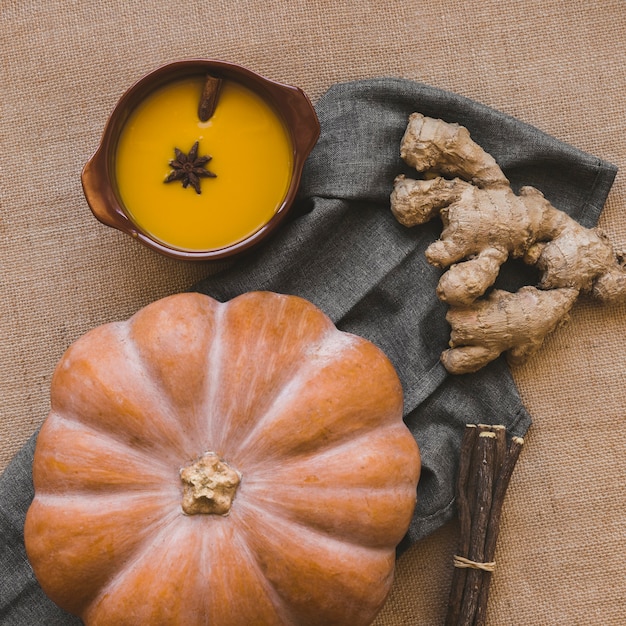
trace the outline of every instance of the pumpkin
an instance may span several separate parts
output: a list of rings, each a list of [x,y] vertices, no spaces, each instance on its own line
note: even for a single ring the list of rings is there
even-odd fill
[[[418,447],[402,420],[402,389],[388,357],[367,340],[338,330],[320,310],[302,298],[266,292],[250,292],[223,304],[203,294],[187,293],[161,299],[140,310],[127,321],[107,324],[93,329],[70,346],[55,369],[51,385],[51,410],[38,436],[33,469],[35,496],[26,518],[25,539],[27,554],[41,587],[53,601],[88,624],[123,625],[358,625],[371,623],[384,602],[392,581],[396,547],[407,530],[415,504],[419,465]]]

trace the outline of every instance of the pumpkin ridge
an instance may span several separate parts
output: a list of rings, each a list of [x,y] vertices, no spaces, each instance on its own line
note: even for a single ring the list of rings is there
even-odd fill
[[[180,411],[173,403],[171,397],[167,394],[160,393],[156,374],[150,362],[145,359],[137,342],[131,335],[133,328],[132,326],[133,316],[125,323],[124,328],[127,338],[127,348],[135,359],[136,364],[146,375],[145,379],[142,381],[144,385],[149,385],[154,396],[159,398],[161,411],[159,414],[160,421],[166,421],[181,438],[174,447],[175,439],[164,443],[164,449],[170,449],[173,454],[178,458],[183,458],[188,455],[188,450],[195,444],[197,444],[197,437],[191,428],[192,433],[189,437],[184,436],[186,431],[180,427]],[[167,402],[164,408],[162,407],[164,398],[166,398]]]
[[[210,337],[208,350],[201,352],[203,358],[197,369],[202,375],[201,391],[187,394],[188,398],[197,397],[190,415],[190,419],[184,422],[186,434],[181,444],[184,448],[183,457],[194,458],[208,451],[198,442],[211,442],[211,449],[218,449],[219,435],[215,430],[220,424],[214,417],[215,396],[221,388],[220,379],[222,372],[222,359],[224,315],[228,303],[223,303],[200,293],[179,293],[152,304],[157,306],[164,301],[177,302],[176,314],[188,307],[192,308],[189,315],[198,315],[199,309],[202,316],[196,321],[202,325],[202,335]],[[138,360],[141,361],[153,384],[158,386],[162,376],[151,362],[154,358],[144,354],[143,343],[140,339],[144,324],[150,324],[140,315],[140,311],[128,320],[129,339],[133,344]],[[165,394],[168,400],[168,415],[178,429],[181,425],[181,413],[171,396],[170,389]],[[166,319],[168,324],[162,324],[164,333],[170,333],[179,324],[184,325],[187,321],[181,322],[176,319]],[[171,312],[166,311],[166,316],[171,316]]]
[[[287,457],[281,457],[278,469],[274,463],[259,468],[255,468],[254,475],[248,476],[248,483],[251,484],[262,481],[275,481],[277,474],[292,474],[300,481],[302,477],[301,472],[305,470],[311,471],[307,464],[316,463],[323,467],[323,462],[343,458],[349,459],[357,457],[364,450],[375,450],[378,444],[392,443],[397,446],[405,443],[414,450],[398,449],[398,453],[405,458],[415,450],[415,454],[419,455],[416,442],[404,424],[393,423],[367,425],[362,430],[349,432],[345,437],[333,440],[326,446],[295,453]],[[399,469],[408,471],[412,468],[403,466]],[[410,472],[411,478],[415,472]],[[375,431],[374,437],[371,431]]]
[[[115,358],[123,360],[125,372],[131,371],[137,376],[133,381],[136,386],[149,389],[148,397],[161,397],[152,379],[148,376],[140,355],[129,335],[128,322],[113,322],[89,331],[67,350],[56,369],[51,384],[51,410],[70,418],[78,424],[100,431],[106,436],[116,439],[132,448],[139,447],[150,453],[156,448],[171,457],[178,457],[186,452],[176,440],[181,430],[177,422],[176,414],[171,406],[163,408],[162,403],[153,403],[158,416],[149,423],[166,424],[167,434],[163,432],[161,437],[155,437],[155,432],[146,433],[145,425],[134,423],[133,427],[123,431],[119,430],[117,425],[106,420],[105,416],[120,410],[120,399],[115,400],[106,395],[107,386],[112,381],[101,378],[102,374],[99,368],[87,362],[88,372],[77,372],[85,363],[85,356],[79,352],[91,347],[97,349],[103,333],[109,341],[113,340],[116,349]],[[59,397],[57,389],[62,388],[62,393],[68,393],[59,379],[63,375],[78,376],[75,381],[92,386],[92,393],[103,393],[104,400],[111,403],[107,409],[100,409],[100,414],[82,414],[73,397]],[[117,396],[123,399],[133,399],[132,387],[126,387]],[[142,408],[139,413],[145,415],[146,409]],[[129,384],[128,374],[123,384]],[[93,380],[98,385],[93,387]]]
[[[137,500],[147,497],[162,502],[166,500],[170,500],[178,505],[180,499],[178,494],[173,492],[164,498],[164,490],[156,488],[154,489],[148,489],[142,488],[141,491],[123,493],[124,490],[114,491],[111,493],[100,493],[84,490],[76,490],[71,492],[71,497],[81,498],[85,503],[85,508],[90,508],[93,504],[93,508],[108,508],[108,501],[111,503],[118,503],[123,500]],[[52,492],[41,491],[37,496],[38,502],[45,506],[57,506],[57,501],[62,503],[63,499],[67,499],[67,494]],[[159,524],[156,520],[154,523]]]
[[[308,355],[299,377],[281,398],[286,401],[282,404],[276,402],[245,439],[245,445],[240,445],[237,462],[241,470],[246,473],[259,464],[267,464],[269,459],[282,463],[293,457],[302,457],[344,444],[353,438],[365,435],[402,420],[402,390],[396,374],[384,355],[372,344],[354,335],[343,338],[346,333],[340,333],[344,340],[340,344],[342,349],[336,353],[336,360],[328,361],[328,367],[320,367],[320,363]],[[363,393],[354,397],[354,404],[344,401],[340,407],[335,401],[337,394],[348,395],[347,389],[354,381],[359,384]],[[349,357],[355,362],[364,362],[363,370],[355,369],[342,378],[341,368]],[[371,383],[366,382],[366,376],[379,377],[375,384],[377,399],[368,393]],[[370,407],[373,402],[378,402],[377,410],[373,413]],[[329,417],[334,412],[336,419]],[[338,379],[344,387],[337,384]]]
[[[386,427],[375,437],[368,433],[322,452],[316,451],[303,456],[284,460],[279,467],[260,468],[249,473],[242,496],[260,508],[268,507],[282,517],[313,526],[323,533],[343,537],[345,541],[373,546],[396,544],[401,540],[410,522],[417,498],[416,487],[420,467],[413,462],[413,455],[418,456],[417,445],[404,426],[400,424]],[[349,481],[350,473],[358,478]],[[334,479],[328,480],[327,473]],[[358,467],[361,462],[367,466]]]
[[[314,346],[310,346],[302,355],[302,359],[296,370],[292,372],[288,380],[284,382],[279,391],[263,413],[238,446],[238,453],[244,458],[249,448],[264,430],[271,427],[271,422],[279,411],[275,410],[283,403],[288,404],[292,402],[296,392],[304,388],[319,371],[322,364],[339,361],[344,351],[363,342],[362,338],[342,332],[333,327],[329,327]],[[327,352],[329,345],[338,346],[336,350]],[[321,355],[316,359],[314,356]]]
[[[290,535],[302,536],[308,534],[317,538],[309,543],[317,543],[321,544],[330,543],[343,546],[347,544],[355,549],[373,556],[380,555],[387,555],[391,550],[395,550],[397,543],[391,540],[386,544],[368,545],[347,536],[340,536],[331,530],[311,526],[310,523],[292,518],[285,509],[263,506],[268,502],[262,503],[254,502],[253,498],[248,498],[245,505],[247,510],[246,514],[273,518],[275,528],[288,526],[292,529],[296,528],[297,532],[290,531]],[[242,524],[247,525],[243,520]]]
[[[275,499],[248,496],[248,501],[255,506],[270,511],[285,520],[299,527],[313,529],[321,535],[328,537],[340,538],[343,543],[375,549],[388,550],[391,543],[398,544],[405,534],[404,526],[408,527],[415,504],[415,491],[408,486],[403,488],[398,487],[391,494],[389,488],[381,487],[370,489],[366,487],[357,487],[333,490],[338,500],[356,498],[366,499],[371,498],[379,501],[374,505],[374,509],[383,498],[390,501],[390,495],[396,501],[395,508],[399,508],[398,501],[404,501],[404,516],[401,520],[396,509],[393,514],[383,534],[376,535],[372,529],[372,519],[365,519],[361,524],[361,528],[356,528],[360,525],[353,520],[351,528],[342,528],[340,524],[325,523],[322,519],[307,516],[306,511],[299,514],[290,509],[288,504],[281,502],[280,496]],[[326,489],[312,486],[306,496],[312,501],[319,501],[324,499]],[[369,513],[362,507],[360,513],[365,516]],[[282,495],[289,495],[288,489]]]
[[[63,590],[64,596],[55,598],[55,594],[49,587],[48,582],[55,579],[54,571],[57,565],[56,560],[56,553],[63,552],[63,546],[56,545],[53,554],[42,552],[36,541],[29,541],[30,529],[40,525],[47,516],[56,516],[55,512],[49,509],[60,509],[54,500],[63,500],[62,495],[57,498],[49,495],[42,496],[36,495],[31,508],[28,512],[25,526],[26,548],[29,560],[34,564],[47,569],[46,576],[40,583],[42,587],[59,606],[76,615],[82,615],[88,606],[90,606],[103,588],[107,588],[109,582],[125,570],[129,561],[141,546],[150,540],[153,529],[165,525],[168,517],[174,520],[176,513],[172,511],[164,517],[158,517],[141,528],[142,536],[132,548],[129,543],[125,542],[117,547],[118,551],[127,555],[115,565],[105,563],[105,569],[111,569],[107,576],[100,579],[96,578],[95,587],[91,590],[87,587],[84,593],[85,597],[80,605],[76,604],[77,598],[75,593],[67,594],[67,588]],[[91,570],[102,571],[101,564],[92,562],[86,568],[78,559],[78,563],[87,573]],[[145,499],[143,495],[133,494],[126,499],[137,502]],[[119,494],[112,499],[119,510],[120,499]],[[74,542],[73,536],[68,536],[69,545]],[[51,563],[51,556],[55,557],[55,561]],[[100,511],[109,510],[100,508]],[[102,555],[107,556],[108,552]]]
[[[88,422],[82,421],[76,412],[65,410],[62,412],[53,410],[49,414],[61,419],[67,423],[76,425],[81,430],[85,430],[113,442],[125,450],[125,454],[131,454],[136,458],[142,457],[147,465],[159,466],[167,472],[172,466],[172,458],[162,458],[159,454],[155,454],[153,450],[141,445],[136,439],[129,439],[117,431],[111,429],[109,425],[105,423]]]
[[[301,626],[285,599],[281,596],[276,588],[271,581],[266,578],[255,554],[248,544],[246,537],[246,532],[240,521],[237,525],[239,526],[238,531],[234,535],[234,540],[238,545],[240,553],[245,555],[249,567],[264,590],[280,621],[276,626]]]
[[[38,445],[38,462],[33,465],[33,478],[38,493],[46,493],[46,485],[49,485],[51,475],[62,473],[58,464],[64,463],[67,469],[73,464],[75,473],[82,469],[85,463],[90,464],[90,458],[76,458],[75,448],[71,448],[68,455],[64,455],[63,449],[54,455],[54,450],[48,450],[51,444],[46,441],[52,435],[60,436],[65,439],[77,437],[94,439],[92,444],[98,446],[97,451],[110,445],[116,458],[121,461],[119,465],[123,465],[122,461],[132,461],[132,467],[128,471],[129,479],[138,466],[142,466],[146,474],[150,473],[155,484],[171,482],[167,479],[172,475],[171,464],[141,448],[132,447],[125,441],[111,436],[110,430],[103,430],[68,417],[66,413],[60,413],[52,410],[42,428],[47,432]],[[72,493],[92,494],[96,485],[104,486],[109,490],[114,489],[122,491],[135,488],[144,491],[149,488],[146,482],[137,482],[136,480],[113,482],[105,480],[103,475],[94,475],[94,488],[72,489]],[[54,456],[53,461],[56,467],[51,468],[46,462],[45,468],[40,470],[45,474],[43,480],[39,480],[39,466],[48,459],[49,454]],[[64,433],[49,433],[49,428],[64,429]],[[70,481],[66,480],[62,482],[64,490],[72,486]],[[118,475],[122,477],[125,473],[119,469]],[[86,433],[87,437],[80,437]]]
[[[294,522],[264,508],[246,502],[246,516],[242,515],[241,522],[246,531],[247,542],[249,546],[257,545],[253,552],[263,574],[289,608],[292,614],[302,615],[304,603],[314,608],[314,616],[303,622],[301,616],[297,623],[312,626],[325,626],[345,624],[352,626],[366,626],[382,606],[390,590],[393,577],[395,554],[395,544],[384,547],[372,547],[348,542],[340,538],[323,533],[305,524]],[[297,538],[298,557],[308,565],[301,572],[309,572],[312,577],[308,585],[304,576],[296,577],[291,574],[292,565],[288,556],[296,549],[293,545],[289,548],[289,540]],[[371,574],[376,580],[376,585],[355,583],[354,579],[359,577],[370,578]],[[337,610],[332,604],[333,600],[340,602],[344,611],[341,622],[336,621]],[[355,570],[350,574],[346,574],[347,560],[352,560]],[[334,562],[341,562],[341,570],[333,570]],[[325,594],[324,586],[333,588],[333,594]],[[348,607],[352,608],[352,615],[348,615]],[[266,561],[261,560],[263,554]]]
[[[290,472],[292,467],[305,464],[310,461],[317,460],[321,463],[324,459],[336,457],[345,454],[349,457],[359,453],[361,447],[372,438],[372,432],[375,431],[377,436],[397,434],[399,438],[404,439],[404,434],[412,438],[404,425],[391,422],[386,424],[373,423],[365,425],[361,430],[348,432],[343,436],[327,442],[325,446],[312,449],[301,450],[295,450],[288,457],[280,456],[280,468]],[[269,476],[265,478],[263,468],[255,469],[253,476],[249,469],[248,485],[267,480],[276,481],[276,469],[272,467],[267,470]]]
[[[301,388],[307,382],[302,373],[312,369],[310,364],[303,360],[299,365],[298,369],[294,372],[287,382],[285,382],[269,404],[264,412],[254,424],[245,437],[239,442],[238,449],[238,454],[245,458],[246,451],[252,442],[254,442],[262,431],[269,427],[267,423],[271,421],[276,413],[276,409],[284,403],[289,403],[293,395],[293,391]]]
[[[284,389],[303,368],[312,344],[320,345],[324,337],[339,333],[330,320],[324,313],[302,298],[263,291],[244,293],[225,303],[225,332],[221,334],[222,340],[234,359],[222,363],[222,381],[227,386],[241,382],[236,376],[249,375],[251,380],[243,379],[244,385],[239,389],[240,399],[244,400],[234,404],[220,396],[223,405],[222,411],[229,422],[225,427],[221,437],[215,444],[222,454],[232,456],[237,451],[241,452],[243,442],[250,439],[268,414],[271,414],[277,397],[284,394]],[[258,359],[258,367],[254,370],[248,366],[251,359]],[[249,394],[258,401],[253,405],[245,401]],[[241,364],[237,361],[238,355],[246,355]],[[263,377],[268,371],[272,376]],[[242,419],[231,419],[239,415]]]
[[[153,545],[159,542],[160,539],[169,535],[169,528],[177,524],[180,516],[180,510],[169,511],[161,520],[156,520],[146,528],[146,532],[144,537],[127,556],[114,573],[108,579],[104,584],[99,587],[97,592],[92,599],[81,612],[80,615],[83,619],[103,597],[107,596],[117,583],[127,575],[129,570],[145,556]],[[170,543],[173,543],[173,539],[170,535]]]
[[[227,303],[218,302],[215,311],[215,331],[205,361],[205,377],[202,398],[199,404],[202,410],[202,415],[196,415],[196,424],[201,441],[203,436],[208,445],[207,449],[200,452],[204,453],[210,449],[216,452],[223,449],[224,434],[225,426],[216,416],[218,412],[217,407],[217,397],[221,390],[221,381],[223,374],[223,362],[224,344],[223,340],[224,324]]]

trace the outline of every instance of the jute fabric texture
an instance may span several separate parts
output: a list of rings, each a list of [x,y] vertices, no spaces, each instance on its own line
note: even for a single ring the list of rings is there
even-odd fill
[[[158,256],[93,220],[80,190],[79,170],[95,148],[108,114],[123,91],[140,76],[160,64],[184,57],[220,58],[239,62],[269,77],[302,87],[315,102],[334,83],[378,76],[409,78],[464,95],[529,123],[567,143],[620,167],[599,224],[615,241],[626,247],[625,186],[626,142],[622,128],[626,109],[626,9],[622,1],[467,2],[238,2],[137,3],[6,0],[2,5],[0,133],[1,351],[0,465],[4,467],[46,416],[51,371],[68,344],[95,325],[127,317],[156,298],[189,288],[216,268],[203,264],[182,264]],[[580,301],[572,312],[570,324],[550,337],[541,353],[512,373],[533,422],[506,501],[488,616],[490,624],[622,624],[626,590],[618,555],[625,537],[623,476],[626,470],[624,445],[619,436],[626,406],[623,378],[626,349],[626,308]],[[445,611],[456,529],[452,522],[407,551],[400,559],[394,590],[376,624],[438,624]]]

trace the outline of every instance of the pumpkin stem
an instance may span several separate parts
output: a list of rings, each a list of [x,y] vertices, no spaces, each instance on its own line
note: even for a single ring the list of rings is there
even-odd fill
[[[200,514],[207,514],[228,515],[238,487],[241,481],[241,474],[232,468],[213,452],[207,452],[180,471],[180,476],[183,483],[183,495],[182,506],[184,513],[189,515]]]

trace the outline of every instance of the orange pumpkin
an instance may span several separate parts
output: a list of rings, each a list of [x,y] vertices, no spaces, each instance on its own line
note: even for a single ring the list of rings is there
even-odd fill
[[[321,311],[302,298],[254,291],[222,304],[201,294],[179,294],[146,306],[128,321],[104,325],[88,333],[69,348],[54,372],[51,390],[51,409],[38,438],[33,471],[36,494],[26,519],[25,538],[28,556],[42,588],[58,605],[93,625],[358,625],[370,623],[383,604],[392,582],[396,546],[408,528],[415,502],[420,458],[414,439],[402,421],[402,391],[397,375],[385,355],[369,341],[338,330]]]

